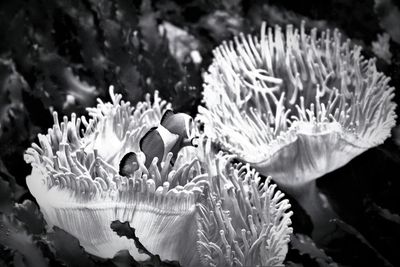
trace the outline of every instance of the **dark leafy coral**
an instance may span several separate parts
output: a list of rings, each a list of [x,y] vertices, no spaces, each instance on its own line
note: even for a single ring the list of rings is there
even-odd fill
[[[57,258],[62,260],[69,266],[89,266],[87,267],[95,266],[94,262],[79,244],[78,240],[63,230],[57,227],[53,227],[53,232],[48,233],[46,238],[52,251],[56,254]]]
[[[0,218],[0,243],[1,245],[18,252],[22,257],[20,260],[28,266],[47,266],[47,260],[43,255],[41,251],[37,246],[33,236],[28,233],[24,228],[21,222],[15,219],[14,215],[8,215],[2,214]]]
[[[35,203],[30,200],[24,200],[21,204],[17,203],[16,202],[14,209],[15,218],[22,222],[26,222],[25,226],[27,230],[30,234],[39,235],[45,232],[45,222],[43,216],[38,207]]]
[[[297,251],[301,255],[306,255],[317,262],[320,266],[339,266],[332,259],[332,258],[327,255],[323,250],[319,249],[312,239],[309,236],[300,234],[296,234],[292,236],[291,241],[292,248]]]

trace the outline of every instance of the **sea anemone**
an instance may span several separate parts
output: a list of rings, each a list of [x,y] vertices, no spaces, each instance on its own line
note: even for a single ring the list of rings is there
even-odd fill
[[[318,35],[316,28],[306,35],[304,22],[299,30],[288,24],[285,34],[278,25],[273,30],[262,23],[260,37],[242,34],[234,38],[234,41],[225,42],[214,50],[214,60],[204,78],[204,103],[207,108],[199,107],[199,120],[204,123],[204,132],[225,150],[235,154],[243,161],[252,164],[260,173],[271,175],[276,183],[289,192],[299,196],[298,200],[311,215],[322,215],[314,213],[320,208],[311,207],[315,201],[321,202],[315,192],[315,179],[344,165],[361,153],[384,142],[395,123],[395,105],[392,101],[394,88],[387,85],[390,79],[376,69],[375,59],[365,60],[361,54],[361,47],[352,44],[349,40],[342,41],[339,30],[322,32]],[[313,192],[314,198],[307,197],[304,191]]]
[[[271,185],[269,176],[263,183],[258,173],[247,164],[232,164],[230,161],[233,157],[220,154],[215,158],[217,175],[212,177],[210,182],[211,186],[208,199],[199,214],[201,214],[198,233],[199,238],[197,242],[201,256],[201,261],[204,266],[281,266],[286,255],[292,231],[290,218],[292,214],[288,200],[283,199],[284,195],[280,190],[275,191],[277,185]],[[214,172],[210,169],[209,174]]]
[[[173,167],[169,162],[173,154],[169,152],[160,169],[157,158],[153,159],[150,166],[145,166],[145,155],[140,151],[139,140],[150,128],[159,125],[162,114],[170,107],[155,94],[153,104],[147,94],[146,102],[138,104],[134,107],[122,101],[120,95],[115,95],[111,87],[110,93],[113,103],[99,102],[96,108],[89,108],[90,121],[72,115],[69,121],[67,117],[59,124],[57,114],[54,114],[54,124],[47,134],[38,136],[40,146],[33,144],[25,153],[25,160],[33,166],[32,173],[27,178],[28,188],[36,199],[48,224],[58,226],[76,237],[87,252],[103,258],[111,258],[120,250],[127,249],[136,260],[144,260],[145,256],[139,253],[132,240],[121,238],[111,230],[110,225],[113,220],[128,221],[145,247],[165,260],[177,260],[184,266],[201,266],[205,256],[218,266],[227,266],[220,261],[235,262],[282,262],[285,256],[287,243],[291,231],[287,200],[282,200],[283,195],[267,183],[260,189],[248,186],[243,192],[236,187],[222,198],[220,192],[224,192],[226,185],[217,169],[218,155],[214,155],[208,142],[201,141],[198,148],[186,147],[180,151]],[[118,172],[120,162],[124,155],[132,152],[136,153],[139,167],[133,174],[125,176]],[[228,251],[225,241],[232,247],[232,253],[221,259],[208,246],[220,246],[224,251]],[[235,176],[226,172],[225,177],[238,178],[237,184],[250,184],[249,178],[244,179],[244,171],[240,169]],[[206,223],[215,214],[223,217],[222,224]],[[215,230],[224,230],[229,226],[229,236],[215,235]],[[248,170],[247,178],[256,175]],[[238,221],[238,215],[243,217],[245,221]]]

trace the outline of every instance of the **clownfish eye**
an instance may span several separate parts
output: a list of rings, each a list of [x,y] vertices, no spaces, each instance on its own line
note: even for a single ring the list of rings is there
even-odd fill
[[[191,145],[195,147],[198,147],[199,145],[199,138],[200,137],[196,136],[192,138],[191,141]]]

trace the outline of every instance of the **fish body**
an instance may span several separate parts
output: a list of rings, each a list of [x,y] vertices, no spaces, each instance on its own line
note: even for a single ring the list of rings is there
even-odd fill
[[[160,125],[151,129],[144,135],[140,141],[140,148],[146,156],[145,166],[148,168],[155,157],[157,157],[158,161],[157,165],[161,168],[161,162],[164,161],[168,153],[173,150],[174,146],[178,143],[179,136],[170,132],[164,127]]]
[[[182,148],[186,146],[196,146],[193,141],[196,137],[191,137],[195,127],[193,118],[186,114],[182,113],[175,113],[168,109],[162,116],[159,126],[151,128],[140,140],[140,148],[146,157],[144,165],[149,168],[154,158],[158,158],[157,166],[161,169],[161,162],[164,162],[169,152],[173,154],[169,164],[174,165],[177,155]],[[137,169],[134,155],[129,153],[124,156],[120,164],[120,173],[126,175]]]

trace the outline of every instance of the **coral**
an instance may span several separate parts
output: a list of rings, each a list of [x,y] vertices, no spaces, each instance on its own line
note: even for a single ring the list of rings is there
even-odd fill
[[[4,245],[9,248],[17,250],[25,259],[26,264],[29,266],[47,266],[47,261],[44,257],[40,249],[36,246],[32,236],[25,230],[21,227],[21,222],[17,221],[13,216],[9,216],[4,214],[0,214],[0,244]]]
[[[191,60],[194,64],[201,64],[202,58],[198,50],[200,45],[198,41],[194,37],[184,30],[166,21],[159,26],[159,31],[161,35],[165,35],[168,40],[169,44],[169,50],[176,60],[181,63],[187,62]]]
[[[390,35],[386,33],[382,34],[378,34],[377,39],[376,41],[372,42],[372,50],[377,57],[383,60],[388,64],[391,64],[392,53],[390,51]]]
[[[387,32],[396,43],[400,44],[400,31],[398,26],[400,22],[400,11],[398,7],[390,0],[375,0],[374,8],[380,20],[380,26]]]

